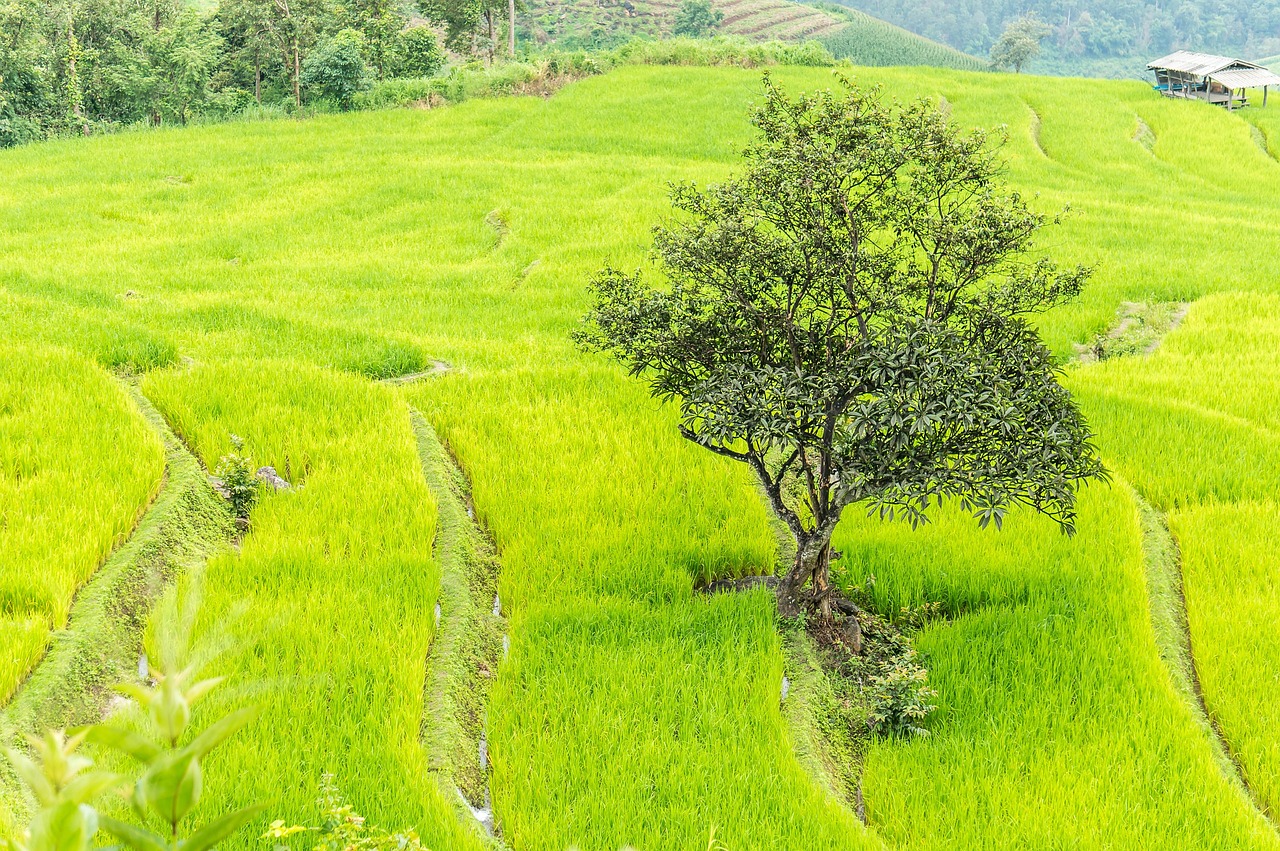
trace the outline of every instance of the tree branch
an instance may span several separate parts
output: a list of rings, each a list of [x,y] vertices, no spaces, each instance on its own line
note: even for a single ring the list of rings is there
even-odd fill
[[[697,434],[682,424],[678,428],[682,436],[692,442],[717,454],[743,462],[747,462],[751,460],[751,456],[746,453],[741,453],[718,445],[702,442]]]

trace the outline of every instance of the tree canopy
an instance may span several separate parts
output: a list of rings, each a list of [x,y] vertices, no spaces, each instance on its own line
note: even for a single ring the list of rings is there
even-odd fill
[[[1049,35],[1051,31],[1043,22],[1033,15],[1023,15],[1009,23],[991,50],[991,63],[996,68],[1013,68],[1017,74],[1032,60],[1039,55],[1041,41]]]
[[[673,29],[673,34],[694,37],[701,37],[712,34],[719,26],[725,17],[723,12],[714,8],[709,0],[683,0],[676,12]]]
[[[1023,504],[1050,516],[1069,534],[1076,528],[1075,493],[1080,482],[1105,475],[1082,414],[1059,382],[1055,362],[1029,318],[1075,296],[1089,276],[1087,267],[1062,268],[1034,252],[1036,235],[1048,221],[1002,183],[998,146],[982,132],[960,133],[929,100],[900,106],[852,85],[791,100],[766,76],[764,104],[755,111],[756,141],[744,151],[744,172],[706,190],[690,183],[672,187],[673,219],[655,228],[653,256],[663,283],[607,266],[589,283],[596,302],[577,337],[586,349],[610,353],[649,382],[653,395],[679,405],[679,433],[710,451],[749,465],[798,544],[795,560],[779,598],[789,609],[804,599],[829,616],[833,597],[829,579],[830,539],[845,507],[860,502],[881,516],[921,523],[945,499],[957,499],[984,525],[1000,526],[1011,505]]]

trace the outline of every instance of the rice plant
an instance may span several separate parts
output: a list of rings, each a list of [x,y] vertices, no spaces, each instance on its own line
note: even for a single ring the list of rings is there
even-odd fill
[[[8,699],[44,653],[53,631],[65,627],[76,591],[128,535],[158,487],[164,466],[160,440],[147,426],[121,387],[85,358],[60,349],[9,342],[0,346],[0,702]]]

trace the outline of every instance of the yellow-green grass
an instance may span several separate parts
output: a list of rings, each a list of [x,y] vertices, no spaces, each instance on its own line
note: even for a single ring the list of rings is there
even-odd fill
[[[670,441],[669,424],[639,388],[619,383],[614,369],[545,367],[536,373],[517,368],[483,376],[459,374],[410,392],[468,465],[476,505],[500,546],[503,565],[500,594],[512,618],[511,655],[500,670],[489,712],[497,813],[507,836],[520,848],[692,847],[705,842],[711,827],[731,847],[873,847],[849,813],[841,810],[804,776],[790,753],[778,708],[782,661],[768,597],[699,599],[690,589],[694,577],[762,570],[773,561],[773,541],[762,506],[740,470],[719,465],[702,450]],[[552,450],[521,454],[511,451],[529,441]]]
[[[64,350],[20,343],[0,336],[0,702],[5,702],[44,654],[53,631],[64,627],[76,592],[127,535],[159,486],[163,470],[162,446],[120,386],[90,360]]]
[[[214,664],[244,687],[230,699],[257,702],[264,712],[252,729],[224,749],[206,783],[216,810],[243,801],[272,801],[276,812],[298,820],[308,815],[320,775],[333,772],[358,811],[381,824],[418,827],[430,847],[479,847],[474,832],[456,821],[453,803],[429,772],[421,742],[425,661],[433,631],[433,611],[441,576],[431,553],[436,506],[423,478],[406,407],[387,390],[360,379],[297,363],[231,361],[150,375],[143,388],[179,434],[210,467],[230,449],[229,434],[236,434],[257,463],[273,465],[294,488],[268,494],[252,513],[252,526],[239,553],[213,559],[204,572],[202,621],[208,634],[225,636],[232,648]]]
[[[941,603],[944,616],[916,638],[940,695],[931,737],[909,741],[874,741],[867,762],[864,791],[870,821],[895,848],[985,847],[1104,848],[1110,847],[1277,848],[1274,831],[1218,767],[1205,734],[1173,686],[1157,654],[1148,617],[1137,513],[1125,487],[1092,487],[1082,495],[1080,536],[1068,540],[1043,520],[1017,511],[995,537],[976,530],[971,518],[955,510],[942,513],[931,526],[918,531],[853,517],[840,528],[839,546],[859,583],[874,574],[874,599],[887,611],[928,601]]]
[[[1261,805],[1274,815],[1280,807],[1280,715],[1275,711],[1280,650],[1274,625],[1280,616],[1275,530],[1280,514],[1274,495],[1280,483],[1280,386],[1280,297],[1238,293],[1208,297],[1194,305],[1183,326],[1148,357],[1111,362],[1079,370],[1072,376],[1102,432],[1103,445],[1143,492],[1170,513],[1170,527],[1180,544],[1191,642],[1206,704]]]
[[[223,664],[265,688],[235,698],[267,703],[267,717],[222,756],[208,786],[223,806],[274,796],[281,818],[303,818],[320,771],[335,770],[361,811],[393,827],[415,822],[441,848],[467,844],[425,774],[417,734],[436,580],[429,553],[434,516],[414,453],[407,401],[426,413],[472,477],[475,505],[499,546],[512,649],[496,680],[488,717],[496,814],[515,849],[704,847],[711,825],[730,848],[960,847],[1276,847],[1275,835],[1219,771],[1210,743],[1163,672],[1148,625],[1137,512],[1122,487],[1088,490],[1078,538],[1067,542],[1047,523],[1018,513],[1004,532],[978,533],[967,519],[945,516],[923,533],[851,519],[840,532],[850,579],[874,572],[881,607],[941,598],[952,616],[920,636],[943,704],[928,740],[876,743],[867,759],[868,831],[800,772],[778,709],[782,661],[766,595],[701,599],[692,586],[707,575],[764,571],[776,558],[765,510],[744,469],[680,441],[672,417],[610,363],[576,353],[567,336],[586,306],[583,281],[605,258],[626,266],[641,262],[668,180],[723,176],[750,132],[745,108],[760,92],[757,73],[726,69],[629,68],[569,87],[550,100],[475,101],[447,110],[390,112],[53,143],[0,155],[0,280],[14,308],[11,334],[73,345],[106,362],[98,344],[40,316],[127,327],[197,363],[152,374],[144,389],[209,464],[240,434],[257,457],[307,486],[261,505],[241,555],[218,560],[207,571],[208,623],[244,603],[244,647]],[[1043,320],[1046,337],[1059,353],[1107,326],[1125,298],[1185,299],[1280,281],[1274,198],[1280,174],[1240,116],[1159,98],[1146,85],[914,70],[852,70],[898,96],[943,95],[957,122],[1011,128],[1009,177],[1044,209],[1075,208],[1047,244],[1061,258],[1099,267],[1083,299]],[[1124,430],[1157,429],[1166,412],[1142,409],[1113,419],[1089,401],[1109,459],[1119,467]],[[445,358],[455,371],[395,392],[366,380]],[[831,85],[824,71],[781,69],[775,75],[789,87]],[[1133,139],[1140,116],[1157,137],[1152,150]],[[1143,476],[1122,470],[1146,494]]]

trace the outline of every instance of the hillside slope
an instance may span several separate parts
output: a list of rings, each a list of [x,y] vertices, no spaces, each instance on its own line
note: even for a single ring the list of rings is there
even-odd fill
[[[718,33],[761,41],[821,41],[838,57],[865,65],[925,65],[975,69],[982,66],[980,60],[861,12],[830,4],[812,5],[784,0],[712,0],[713,6],[725,15]],[[542,45],[552,44],[571,49],[612,45],[637,37],[663,38],[671,35],[679,0],[532,0],[521,37]]]
[[[1141,71],[1145,61],[1184,47],[1250,58],[1280,53],[1280,4],[1275,0],[1209,0],[1196,4],[1163,4],[1155,0],[1134,0],[1126,3],[1098,0],[1064,3],[1048,0],[841,0],[837,1],[963,51],[985,56],[1006,25],[1021,14],[1034,13],[1052,30],[1043,43],[1043,56],[1031,67],[1042,74],[1060,71],[1125,74]]]

